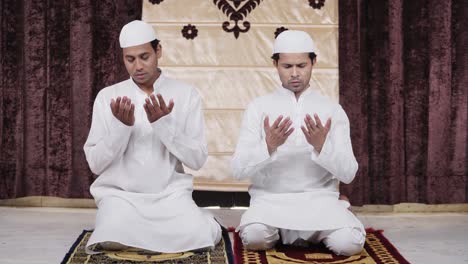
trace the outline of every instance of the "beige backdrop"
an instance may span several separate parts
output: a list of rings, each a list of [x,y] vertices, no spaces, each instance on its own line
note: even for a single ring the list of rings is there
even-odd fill
[[[202,190],[240,191],[247,190],[248,182],[237,182],[231,177],[230,160],[234,150],[244,109],[253,98],[273,91],[280,83],[270,58],[276,29],[280,27],[308,31],[317,45],[318,62],[313,71],[311,86],[338,101],[338,0],[327,0],[321,9],[312,8],[307,0],[264,0],[243,19],[252,23],[248,33],[241,33],[236,40],[233,33],[225,32],[222,28],[223,21],[229,21],[228,17],[210,0],[165,0],[158,4],[153,4],[147,0],[143,0],[143,20],[154,25],[163,48],[163,56],[160,62],[161,68],[170,76],[194,85],[203,96],[209,155],[208,161],[200,171],[186,170],[196,176],[195,189]],[[182,37],[181,29],[188,24],[195,25],[199,33],[192,41]],[[233,0],[228,0],[229,5],[237,10],[250,0],[242,1],[239,7],[235,8]],[[234,21],[230,21],[230,28],[234,26]]]

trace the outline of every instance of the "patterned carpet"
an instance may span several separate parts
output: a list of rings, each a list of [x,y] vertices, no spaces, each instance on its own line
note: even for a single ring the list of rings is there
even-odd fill
[[[358,255],[348,257],[338,256],[334,254],[322,245],[305,248],[301,248],[284,245],[278,245],[273,249],[266,251],[262,251],[256,252],[252,251],[248,251],[243,248],[241,240],[237,233],[234,234],[234,248],[236,264],[277,264],[304,263],[321,264],[319,263],[336,264],[407,264],[409,262],[403,258],[393,245],[382,235],[383,231],[379,230],[367,229],[366,243],[362,252]]]
[[[223,230],[223,235],[221,240],[212,251],[193,251],[171,254],[159,253],[133,248],[123,251],[106,251],[102,254],[92,255],[85,254],[85,246],[92,232],[90,231],[84,230],[64,258],[61,264],[85,264],[89,263],[104,264],[110,263],[115,264],[150,263],[167,264],[182,264],[186,263],[195,264],[205,264],[209,263],[214,264],[234,264],[231,244],[227,230]]]

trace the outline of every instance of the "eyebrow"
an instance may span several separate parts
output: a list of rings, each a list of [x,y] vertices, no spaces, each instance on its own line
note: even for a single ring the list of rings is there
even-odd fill
[[[294,64],[292,63],[280,63],[280,65],[285,66],[291,66],[296,65],[297,66],[302,65],[306,65],[307,63],[308,62],[303,62],[301,63]]]
[[[141,53],[135,56],[131,55],[125,55],[126,58],[133,58],[143,56],[149,54],[149,52],[145,52]]]

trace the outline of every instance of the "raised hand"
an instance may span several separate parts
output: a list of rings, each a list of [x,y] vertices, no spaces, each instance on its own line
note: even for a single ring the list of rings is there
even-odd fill
[[[331,120],[329,117],[324,127],[321,121],[317,114],[314,114],[314,120],[308,113],[304,119],[306,126],[307,127],[301,126],[301,128],[305,136],[308,143],[312,145],[317,152],[320,153],[327,136],[328,132],[330,131],[331,125]]]
[[[150,98],[146,98],[144,106],[145,111],[147,115],[147,117],[150,123],[152,123],[158,120],[162,117],[169,114],[172,110],[174,106],[174,103],[172,99],[170,101],[168,107],[166,104],[161,94],[157,94],[157,101],[155,95],[151,94]]]
[[[294,130],[294,127],[290,128],[292,122],[289,117],[288,117],[283,120],[283,116],[279,116],[270,127],[268,115],[264,120],[264,127],[266,138],[265,138],[270,155],[280,146],[284,143]]]
[[[134,111],[135,107],[133,103],[131,103],[131,99],[124,96],[123,98],[119,97],[118,96],[116,100],[112,99],[110,104],[111,110],[114,116],[120,121],[124,124],[128,126],[133,126],[135,122],[135,120]]]

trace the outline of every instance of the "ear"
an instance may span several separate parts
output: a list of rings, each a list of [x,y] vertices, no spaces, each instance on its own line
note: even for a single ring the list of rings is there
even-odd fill
[[[156,54],[158,59],[160,59],[162,56],[162,46],[159,44],[158,43],[157,50]]]
[[[274,67],[278,67],[278,62],[277,61],[273,59],[273,61],[272,59]]]
[[[313,61],[312,60],[312,65],[315,65],[317,59],[315,57]]]

